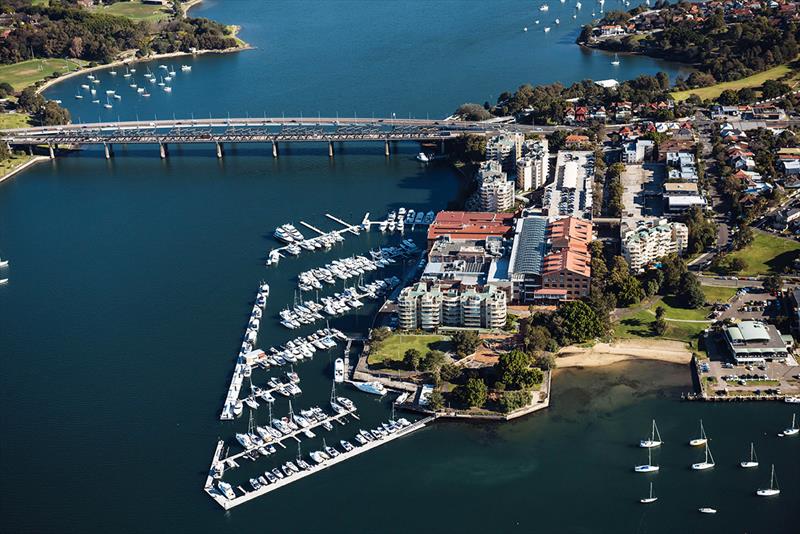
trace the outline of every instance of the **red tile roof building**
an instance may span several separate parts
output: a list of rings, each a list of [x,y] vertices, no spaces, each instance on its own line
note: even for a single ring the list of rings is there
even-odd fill
[[[440,211],[428,230],[428,249],[438,237],[447,236],[453,239],[483,240],[490,236],[507,237],[513,230],[513,214],[505,213],[446,211]]]
[[[554,221],[549,226],[548,231],[551,250],[543,259],[542,274],[542,288],[565,290],[564,299],[569,300],[581,298],[588,295],[591,275],[591,257],[589,248],[592,238],[592,223],[585,220],[571,217]]]

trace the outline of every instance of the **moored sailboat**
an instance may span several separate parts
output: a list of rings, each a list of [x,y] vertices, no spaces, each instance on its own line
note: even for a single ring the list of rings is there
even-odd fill
[[[704,429],[703,423],[701,418],[700,423],[700,433],[701,437],[690,440],[689,445],[692,446],[701,446],[706,444],[708,440],[707,436]]]
[[[749,460],[741,461],[740,463],[740,467],[745,468],[751,468],[758,467],[759,463],[756,455],[754,449],[754,445],[751,441],[750,454]]]
[[[780,493],[775,475],[774,463],[771,467],[771,473],[770,484],[769,488],[763,489],[759,489],[756,491],[756,495],[761,496],[774,496]]]
[[[650,486],[650,488],[649,497],[644,498],[640,499],[641,504],[642,503],[650,503],[654,502],[659,498],[655,496],[654,497],[653,488],[653,484],[651,481]]]
[[[691,468],[694,470],[706,470],[714,467],[715,463],[707,442],[705,445],[705,457],[704,461],[692,464]]]
[[[642,473],[656,472],[659,471],[660,467],[656,465],[652,465],[652,449],[648,447],[648,464],[638,465],[634,467],[635,472]]]
[[[655,419],[652,419],[652,426],[651,435],[649,439],[644,439],[640,440],[639,446],[642,448],[649,448],[661,446],[662,442],[661,437],[657,427]]]

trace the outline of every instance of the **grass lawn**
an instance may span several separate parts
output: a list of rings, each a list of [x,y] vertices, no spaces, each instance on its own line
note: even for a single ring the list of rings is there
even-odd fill
[[[4,129],[21,128],[30,126],[29,121],[29,115],[22,113],[0,113],[0,129]]]
[[[642,309],[620,318],[614,325],[614,337],[623,339],[630,338],[658,338],[652,331],[652,324],[655,320],[654,310],[660,301],[656,301],[650,310]],[[705,322],[691,323],[667,321],[667,330],[661,338],[682,341],[689,343],[696,348],[698,335],[709,325]],[[689,315],[693,312],[698,312],[701,320],[705,320],[705,316],[708,312],[707,307],[700,310],[689,310],[677,308],[671,308],[663,307],[673,311],[673,315]],[[666,318],[686,318],[684,317],[670,317],[670,311],[667,311]]]
[[[701,286],[708,302],[718,302],[722,303],[726,302],[736,294],[736,288],[728,287],[706,286]]]
[[[675,92],[671,93],[672,97],[677,101],[685,100],[692,94],[696,94],[703,100],[716,98],[725,90],[730,89],[735,91],[747,87],[757,87],[761,85],[766,81],[772,79],[777,79],[791,72],[791,67],[787,64],[783,64],[745,78],[729,82],[725,82],[710,86],[701,88]]]
[[[708,315],[711,311],[711,307],[706,306],[696,309],[685,308],[679,300],[673,296],[666,296],[656,300],[649,309],[653,314],[658,306],[662,306],[665,310],[665,316],[667,319],[688,320],[694,321],[699,320],[706,321]],[[701,286],[706,298],[706,302],[725,302],[735,295],[736,289],[728,287]]]
[[[448,336],[436,335],[392,335],[382,343],[379,350],[370,353],[368,360],[369,365],[392,362],[402,362],[404,355],[407,350],[412,348],[416,349],[424,356],[429,350],[436,350],[447,351],[451,348]]]
[[[44,79],[55,72],[65,73],[76,70],[87,62],[79,60],[55,59],[34,59],[7,65],[0,66],[0,79],[9,83],[13,86],[15,90],[19,91],[36,82]]]
[[[9,160],[0,161],[0,176],[2,176],[13,169],[25,163],[31,159],[31,156],[27,155],[15,155]]]
[[[111,15],[122,16],[134,20],[139,21],[143,20],[156,21],[165,19],[169,17],[171,13],[169,7],[153,5],[146,5],[137,0],[123,1],[117,2],[109,6],[98,7],[96,11]]]
[[[738,257],[745,261],[746,267],[740,274],[744,276],[751,276],[773,272],[779,273],[783,272],[785,267],[791,265],[794,258],[800,256],[800,244],[796,241],[779,237],[756,230],[754,230],[755,235],[752,243],[743,249],[732,253],[730,257]]]

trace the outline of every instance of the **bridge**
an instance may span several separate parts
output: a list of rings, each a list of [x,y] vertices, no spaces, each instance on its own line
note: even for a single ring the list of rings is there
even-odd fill
[[[442,143],[465,134],[491,135],[503,132],[516,133],[549,133],[556,128],[516,124],[503,124],[495,122],[476,122],[452,120],[365,118],[218,118],[181,120],[125,121],[11,129],[0,130],[0,139],[10,146],[48,146],[50,158],[54,158],[59,145],[77,146],[92,145],[104,146],[105,158],[112,157],[114,144],[139,144],[158,145],[161,158],[166,158],[170,144],[209,144],[215,146],[217,157],[222,158],[224,144],[245,143],[270,143],[273,157],[279,157],[278,143],[310,142],[327,143],[329,158],[334,156],[334,143],[351,142],[382,142],[386,157],[390,154],[390,142],[406,141]]]

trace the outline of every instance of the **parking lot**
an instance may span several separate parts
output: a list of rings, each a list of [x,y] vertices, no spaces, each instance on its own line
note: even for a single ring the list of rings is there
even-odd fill
[[[758,286],[749,286],[738,290],[736,296],[712,317],[721,321],[728,319],[739,321],[746,320],[767,320],[785,314],[784,303]]]
[[[701,361],[698,366],[699,379],[706,384],[708,394],[725,396],[742,395],[748,396],[771,395],[779,395],[796,396],[800,395],[800,368],[795,355],[790,355],[786,362],[767,362],[763,364],[737,365],[729,354],[721,332],[712,332],[705,338],[705,345],[709,360]]]

